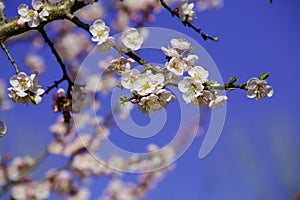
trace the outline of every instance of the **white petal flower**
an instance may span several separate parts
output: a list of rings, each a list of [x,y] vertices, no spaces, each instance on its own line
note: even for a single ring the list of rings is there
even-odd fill
[[[14,199],[19,200],[24,200],[28,198],[27,195],[27,194],[26,190],[28,189],[26,185],[27,184],[20,184],[13,186],[11,191],[11,195]]]
[[[109,67],[114,71],[115,71],[119,74],[121,74],[126,71],[130,70],[130,68],[134,65],[135,61],[134,60],[130,58],[126,59],[126,58],[122,56],[118,58],[111,61]]]
[[[163,108],[161,104],[160,104],[158,100],[158,96],[157,96],[153,94],[149,94],[151,95],[142,98],[137,107],[138,110],[143,110],[141,111],[145,114],[150,114],[154,112],[155,111],[161,110]]]
[[[173,48],[178,50],[181,51],[186,50],[190,48],[190,43],[187,41],[181,38],[177,39],[173,39],[171,40],[171,44]]]
[[[167,89],[161,89],[157,91],[156,94],[159,97],[158,100],[162,107],[166,108],[170,102],[175,101],[176,99],[176,98],[171,92],[166,90]]]
[[[122,33],[121,39],[123,43],[125,46],[133,51],[140,49],[144,41],[144,37],[143,36],[138,30],[134,28],[131,28]]]
[[[47,181],[42,181],[44,182],[35,183],[33,188],[34,192],[34,195],[36,199],[45,199],[49,198],[51,191],[51,186],[49,182]]]
[[[187,65],[185,61],[184,61],[182,57],[173,57],[170,61],[165,64],[165,65],[167,69],[168,70],[178,76],[184,75],[182,74],[186,71]]]
[[[10,83],[13,87],[8,88],[9,93],[9,97],[15,102],[23,104],[24,103],[29,104],[31,100],[32,101],[36,104],[40,103],[41,101],[41,96],[44,92],[44,91],[41,87],[38,82],[38,74],[34,73],[29,76],[28,77],[26,73],[22,72],[21,72],[16,75],[12,76],[10,79]]]
[[[196,98],[195,97],[192,101],[193,106],[198,107],[203,107],[208,106],[210,102],[214,97],[215,96],[212,92],[207,90],[203,90],[200,95]]]
[[[272,87],[268,85],[266,85],[267,81],[265,80],[261,80],[257,78],[250,78],[247,82],[248,91],[247,92],[247,97],[250,98],[254,98],[259,99],[257,100],[263,99],[266,97],[270,97],[273,95],[274,91]]]
[[[190,103],[193,99],[198,97],[201,93],[204,88],[204,86],[199,82],[195,80],[191,77],[184,77],[184,79],[178,83],[178,87],[181,92],[183,92],[183,99],[184,99],[186,103]]]
[[[28,6],[25,4],[21,4],[18,8],[18,13],[20,16],[20,18],[18,20],[18,24],[22,26],[23,24],[28,23],[28,26],[34,28],[32,27],[37,27],[40,23],[40,21],[45,21],[46,19],[49,15],[48,11],[45,8],[42,2],[38,1],[39,2],[33,2],[32,7],[33,5],[33,10],[30,10]]]
[[[106,26],[104,21],[100,19],[97,19],[93,24],[89,29],[89,30],[93,36],[92,39],[93,42],[98,42],[98,45],[100,45],[104,43],[108,39],[109,35],[110,28]]]
[[[182,21],[185,21],[192,22],[195,17],[195,11],[193,10],[194,6],[194,3],[188,3],[188,1],[187,0],[183,0],[180,2],[179,9],[179,15]]]
[[[171,48],[168,49],[164,47],[161,47],[161,49],[166,56],[171,57],[179,57],[180,54],[175,49]]]
[[[218,96],[209,103],[209,107],[212,109],[218,108],[224,105],[226,100],[228,99],[228,97],[223,95],[220,95]]]
[[[188,71],[188,73],[193,79],[202,83],[204,83],[208,81],[209,72],[202,67],[200,66],[196,66],[192,68]]]
[[[35,11],[38,11],[38,15],[39,17],[42,21],[46,21],[48,19],[46,19],[49,15],[48,11],[45,8],[44,4],[40,1],[33,1],[32,6]]]
[[[194,64],[199,58],[197,55],[189,55],[186,57],[184,57],[184,61],[185,61],[188,67],[192,67]]]
[[[131,69],[133,70],[130,70],[123,72],[121,81],[121,85],[125,88],[131,90],[132,90],[133,85],[137,79],[138,75],[140,75],[140,71],[136,69]]]
[[[161,85],[164,81],[164,75],[160,73],[156,74],[151,74],[153,73],[149,70],[148,70],[144,73],[139,75],[133,85],[132,90],[136,91],[141,95],[146,95],[151,93],[161,88]]]

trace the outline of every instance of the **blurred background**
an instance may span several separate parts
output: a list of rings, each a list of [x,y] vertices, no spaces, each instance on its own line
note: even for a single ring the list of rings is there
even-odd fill
[[[146,200],[161,199],[179,200],[183,199],[194,200],[204,199],[215,200],[225,199],[236,200],[270,199],[277,200],[295,199],[297,194],[300,190],[300,131],[300,108],[298,107],[300,87],[298,82],[300,71],[300,2],[296,0],[275,0],[272,5],[266,0],[245,0],[235,1],[225,0],[222,8],[197,13],[195,25],[201,27],[208,34],[219,37],[220,42],[205,41],[196,33],[182,25],[178,19],[174,18],[164,10],[156,15],[156,21],[149,26],[155,26],[173,29],[188,35],[199,42],[212,57],[219,69],[225,82],[230,77],[236,75],[243,84],[251,77],[257,76],[261,73],[270,72],[269,84],[273,86],[275,93],[272,98],[259,101],[247,98],[244,91],[236,91],[228,92],[227,115],[225,125],[219,141],[211,153],[203,159],[198,159],[198,152],[204,136],[197,138],[186,152],[176,163],[176,168],[170,172],[166,176],[145,198]],[[52,100],[49,94],[39,106],[29,106],[13,104],[11,110],[0,110],[0,120],[4,121],[8,127],[7,135],[0,142],[0,154],[3,155],[8,152],[22,156],[27,154],[35,156],[41,152],[52,138],[48,130],[49,125],[55,122],[58,115],[53,113],[51,108]],[[39,54],[43,55],[46,62],[46,71],[40,77],[41,86],[51,85],[54,80],[60,79],[60,69],[48,49],[42,49]],[[28,50],[26,40],[11,43],[8,47],[17,63],[23,63],[23,56]],[[3,52],[0,52],[0,77],[8,84],[9,77],[13,75],[14,71]],[[94,181],[92,185],[92,200],[99,196],[106,181],[105,177]],[[16,9],[21,1],[7,1],[5,11],[9,19],[17,15]],[[37,176],[42,173],[48,163],[54,166],[58,165],[62,160],[50,156],[49,160],[38,168]],[[108,1],[99,2],[104,6]],[[30,3],[29,0],[21,3]]]

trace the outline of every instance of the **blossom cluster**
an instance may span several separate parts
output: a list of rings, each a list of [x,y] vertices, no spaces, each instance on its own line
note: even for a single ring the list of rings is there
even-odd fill
[[[9,88],[8,87],[9,95],[8,95],[14,102],[22,104],[27,104],[27,105],[31,102],[35,103],[33,104],[38,104],[42,101],[42,97],[41,96],[45,91],[46,90],[42,89],[38,82],[38,74],[34,73],[29,76],[24,72],[19,72],[18,74],[11,77],[9,82],[13,86]]]
[[[18,25],[20,26],[24,26],[26,22],[27,24],[28,22],[28,26],[33,28],[38,26],[39,25],[41,21],[46,21],[48,16],[49,16],[49,13],[45,8],[44,4],[40,1],[33,1],[32,4],[33,9],[29,9],[29,6],[25,4],[23,4],[19,5],[18,9],[18,13],[20,16],[20,18],[18,20]]]
[[[130,90],[132,94],[131,98],[121,97],[119,102],[122,104],[129,102],[137,104],[137,108],[147,115],[167,107],[171,101],[175,101],[175,96],[166,87],[170,85],[177,86],[182,95],[183,100],[187,103],[191,103],[196,107],[203,107],[218,108],[225,104],[228,97],[218,93],[217,89],[222,89],[222,86],[215,81],[209,79],[209,72],[203,67],[196,64],[199,57],[192,53],[193,48],[187,40],[181,38],[171,39],[169,48],[161,47],[162,52],[166,55],[167,60],[163,67],[150,65],[148,63],[143,70],[134,67],[136,61],[121,55],[125,52],[120,52],[120,56],[110,61],[107,68],[122,77],[118,85],[120,88],[124,88]],[[93,36],[92,41],[98,42],[97,49],[105,49],[106,53],[112,48],[120,49],[115,42],[111,43],[108,40],[115,41],[115,39],[109,36],[109,29],[102,20],[96,20],[89,30]],[[272,96],[274,90],[269,86],[264,86],[267,80],[254,79],[250,79],[247,84],[246,90],[248,90],[247,96],[251,98],[255,97],[259,99]],[[121,38],[122,43],[128,50],[133,51],[140,49],[144,41],[144,37],[138,29],[130,28],[122,33]],[[188,3],[188,1],[180,1],[180,7],[179,11],[183,13],[182,16],[188,17],[185,19],[190,21],[194,18],[193,3]]]

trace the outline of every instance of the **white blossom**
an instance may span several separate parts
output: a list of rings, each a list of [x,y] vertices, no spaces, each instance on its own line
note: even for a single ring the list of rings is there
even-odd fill
[[[41,87],[38,82],[38,74],[34,73],[29,76],[28,77],[26,73],[22,72],[21,72],[16,75],[12,76],[10,79],[10,83],[13,87],[8,88],[9,93],[9,97],[15,102],[28,104],[32,101],[36,104],[40,103],[42,99],[41,95],[44,93],[44,89],[39,88]]]
[[[27,194],[26,190],[28,189],[26,184],[20,184],[13,186],[11,190],[11,195],[14,199],[19,200],[26,200],[27,198]]]
[[[209,104],[209,107],[212,109],[218,108],[224,105],[226,100],[228,99],[228,97],[224,95],[218,95],[215,99],[211,100]]]
[[[94,21],[93,25],[89,28],[90,33],[93,35],[92,40],[94,42],[98,42],[97,46],[98,45],[100,45],[106,42],[109,36],[110,27],[106,26],[104,21],[100,19],[99,19],[95,21]]]
[[[178,76],[184,75],[183,74],[186,70],[187,69],[187,65],[185,61],[182,57],[173,57],[170,61],[165,64],[165,65],[167,69],[168,70]]]
[[[196,66],[192,68],[188,71],[188,73],[193,79],[202,83],[204,83],[208,81],[209,72],[202,67],[200,66]]]
[[[257,100],[264,99],[267,95],[267,97],[271,97],[273,95],[274,91],[272,87],[268,85],[266,85],[267,81],[265,80],[261,80],[257,78],[250,78],[247,82],[248,91],[247,92],[247,97],[250,98],[254,98],[259,99]]]
[[[171,92],[166,90],[167,89],[161,89],[157,91],[156,94],[159,97],[158,100],[162,107],[166,108],[170,102],[175,101],[176,99],[176,98]]]
[[[162,109],[163,108],[161,104],[160,104],[158,100],[159,100],[158,96],[154,95],[155,94],[151,94],[145,97],[142,97],[141,100],[138,104],[137,109],[140,110],[145,114],[150,114],[154,112]]]
[[[166,56],[171,57],[179,57],[180,53],[179,55],[178,51],[172,48],[168,48],[168,49],[164,47],[161,47],[161,49]]]
[[[177,39],[171,39],[171,44],[173,48],[177,50],[183,52],[181,51],[188,50],[190,47],[190,43],[188,41],[181,38]]]
[[[107,167],[104,165],[98,160],[91,155],[87,153],[83,154],[79,154],[74,157],[72,161],[71,166],[80,173],[85,174],[83,175],[88,175],[91,173],[98,175],[103,174],[108,172]]]
[[[140,49],[144,41],[144,37],[143,36],[138,30],[134,28],[131,28],[122,33],[121,38],[122,42],[125,46],[133,51]]]
[[[145,73],[141,74],[137,77],[137,80],[133,83],[132,90],[136,91],[141,95],[146,95],[151,93],[155,91],[156,90],[161,88],[161,85],[164,81],[164,75],[160,73],[154,74],[149,70],[148,69]]]
[[[9,179],[15,181],[19,180],[22,176],[22,171],[27,168],[32,166],[34,163],[34,159],[28,156],[24,156],[26,157],[15,157],[12,161],[8,168],[7,169],[7,174]]]
[[[125,71],[131,70],[129,69],[134,65],[135,61],[134,60],[130,58],[126,59],[126,58],[122,56],[118,58],[111,61],[109,66],[112,70],[118,72],[116,73],[121,74]]]
[[[194,6],[194,3],[188,3],[188,0],[181,0],[179,4],[179,15],[182,21],[185,21],[192,22],[195,17],[195,11],[193,10]]]
[[[50,195],[51,191],[50,184],[48,181],[42,181],[44,182],[35,183],[33,188],[34,192],[34,194],[35,198],[40,200],[44,199],[48,199]]]
[[[183,92],[183,98],[186,103],[190,103],[193,99],[198,97],[201,93],[204,88],[204,87],[202,84],[191,77],[184,77],[183,80],[178,83],[178,87],[181,92]]]
[[[140,71],[136,69],[131,69],[133,70],[130,70],[123,72],[121,80],[121,85],[125,88],[131,90],[132,90],[133,85],[137,79],[138,75],[140,75]]]
[[[49,15],[48,11],[45,8],[42,2],[38,1],[36,2],[33,1],[32,5],[33,9],[31,11],[28,6],[29,5],[23,4],[19,5],[18,9],[18,13],[20,16],[20,18],[18,20],[18,24],[21,25],[22,25],[27,22],[29,27],[36,27],[41,23],[39,22],[44,21],[48,19],[46,19]]]
[[[202,107],[209,106],[210,101],[214,98],[214,94],[211,91],[207,90],[203,90],[200,95],[196,98],[192,99],[192,102],[193,106],[198,107]]]

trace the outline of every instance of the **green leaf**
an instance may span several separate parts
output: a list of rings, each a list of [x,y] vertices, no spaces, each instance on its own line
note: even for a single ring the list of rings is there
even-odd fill
[[[261,74],[259,79],[261,80],[265,80],[271,75],[268,73],[263,73],[265,74]]]
[[[269,1],[272,5],[273,1],[273,0],[269,0]]]

